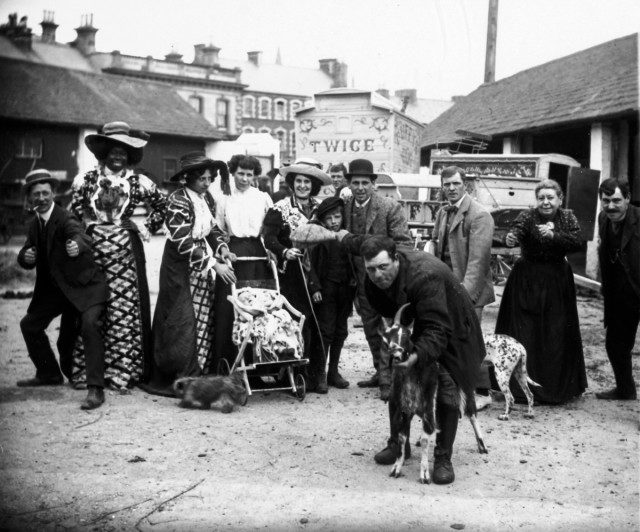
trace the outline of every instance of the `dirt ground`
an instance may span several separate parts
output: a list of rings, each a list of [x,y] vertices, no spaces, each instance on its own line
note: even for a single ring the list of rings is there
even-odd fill
[[[225,416],[219,411],[180,410],[175,399],[151,396],[137,389],[126,395],[108,391],[104,407],[87,413],[78,408],[86,392],[63,386],[34,389],[17,388],[14,381],[34,375],[18,326],[30,300],[0,299],[0,529],[5,530],[310,530],[605,530],[639,530],[639,402],[598,402],[593,392],[612,386],[613,376],[603,348],[602,303],[596,298],[579,296],[579,310],[590,386],[582,398],[562,407],[537,406],[535,420],[523,419],[524,407],[517,404],[509,422],[497,420],[505,404],[497,399],[479,415],[490,454],[478,454],[469,422],[461,420],[453,460],[457,481],[447,486],[418,484],[419,448],[405,465],[403,478],[389,478],[390,467],[375,465],[372,455],[384,446],[388,432],[387,408],[374,391],[358,389],[354,383],[369,372],[371,363],[361,329],[352,327],[343,357],[343,374],[353,385],[345,390],[330,389],[328,396],[309,394],[302,403],[287,393],[254,394],[245,407]],[[151,292],[157,291],[157,278],[162,242],[156,237],[147,248]],[[491,332],[495,323],[499,301],[486,309],[483,330]],[[633,359],[636,378],[640,378],[639,342]],[[50,335],[55,341],[57,322],[50,327]],[[412,442],[420,430],[414,419]],[[0,286],[0,292],[16,286]]]

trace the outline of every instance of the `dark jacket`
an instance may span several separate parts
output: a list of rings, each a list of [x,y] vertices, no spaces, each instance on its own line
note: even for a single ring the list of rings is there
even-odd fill
[[[486,355],[481,329],[469,295],[447,266],[431,254],[399,249],[400,271],[394,283],[387,291],[379,289],[366,277],[365,286],[367,297],[373,308],[383,316],[392,318],[402,304],[410,303],[403,316],[407,321],[414,320],[412,338],[418,357],[418,365],[424,366],[429,361],[435,359],[448,370],[457,385],[470,394],[475,390],[475,381],[479,365]]]
[[[359,247],[366,238],[371,235],[382,235],[390,237],[396,242],[411,245],[412,241],[404,213],[400,204],[391,198],[381,196],[374,192],[371,197],[366,220],[366,233],[362,235],[348,235],[342,242],[352,254],[359,254]],[[344,224],[347,231],[352,232],[352,213],[354,201],[352,196],[345,201],[344,214]]]
[[[45,297],[50,288],[47,284],[51,277],[67,299],[81,312],[96,304],[103,303],[107,300],[108,292],[105,276],[94,260],[91,249],[91,238],[85,233],[81,224],[71,213],[55,204],[46,227],[46,249],[38,249],[38,240],[39,223],[37,215],[29,224],[26,243],[18,254],[18,262],[24,269],[33,269],[37,264],[34,294],[28,312],[35,308]],[[27,264],[24,259],[25,252],[32,247],[36,247],[36,254],[46,253],[49,268],[49,272],[41,271],[40,262],[36,260],[36,264]],[[69,238],[78,244],[79,252],[78,257],[69,257],[66,251],[66,242]]]
[[[327,280],[327,276],[330,266],[329,262],[330,258],[341,251],[345,254],[345,266],[347,270],[347,283],[352,286],[356,286],[356,278],[353,266],[346,251],[342,248],[340,243],[335,241],[321,243],[309,249],[310,266],[308,284],[310,294],[321,291]]]
[[[621,246],[621,264],[627,275],[628,279],[636,294],[640,299],[640,208],[632,205],[629,205],[624,224]],[[606,239],[611,222],[604,212],[599,213],[599,227],[600,243],[598,251],[601,271],[602,285],[602,292],[605,299],[605,326],[607,321],[606,303],[609,295],[609,285],[611,281],[611,265],[606,255],[607,244]]]

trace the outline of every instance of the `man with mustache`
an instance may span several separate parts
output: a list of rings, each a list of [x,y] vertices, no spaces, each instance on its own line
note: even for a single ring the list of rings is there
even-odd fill
[[[380,314],[370,304],[365,293],[365,281],[366,275],[363,258],[359,256],[359,247],[364,240],[373,235],[379,235],[392,238],[397,243],[411,245],[411,238],[404,213],[399,203],[391,198],[379,195],[374,188],[378,174],[374,172],[373,163],[366,159],[357,159],[350,162],[349,170],[345,175],[352,195],[345,200],[344,217],[345,230],[340,232],[342,238],[347,231],[351,235],[342,243],[352,255],[351,259],[356,274],[357,288],[355,303],[356,310],[362,319],[363,329],[372,355],[375,372],[370,378],[358,382],[358,387],[379,387],[381,400],[387,401],[389,397],[391,373],[387,360],[381,360],[381,337],[379,331],[381,321]]]
[[[69,212],[54,203],[54,194],[57,181],[48,170],[38,169],[27,174],[25,181],[25,193],[36,214],[28,227],[27,241],[19,253],[17,261],[25,269],[36,269],[36,280],[33,298],[20,325],[29,355],[36,368],[36,377],[17,381],[19,387],[58,385],[64,383],[63,374],[71,378],[72,352],[77,335],[81,334],[85,348],[88,395],[80,408],[87,410],[99,407],[104,401],[104,346],[99,322],[108,293],[106,282],[103,273],[94,261],[90,246],[91,238],[85,234],[79,221]],[[59,366],[45,332],[53,318],[62,315],[57,345],[60,359]]]
[[[600,184],[599,195],[603,211],[599,214],[599,231],[600,237],[599,256],[604,302],[604,324],[606,328],[606,350],[614,372],[616,388],[595,394],[599,399],[612,400],[637,400],[637,394],[632,372],[631,352],[633,348],[640,318],[640,208],[630,204],[630,192],[628,183],[611,177]]]

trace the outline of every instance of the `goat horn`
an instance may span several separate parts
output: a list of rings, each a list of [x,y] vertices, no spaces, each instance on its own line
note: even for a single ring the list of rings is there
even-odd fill
[[[397,312],[394,318],[394,324],[400,325],[401,323],[401,319],[404,309],[410,305],[410,303],[406,303],[400,307]]]

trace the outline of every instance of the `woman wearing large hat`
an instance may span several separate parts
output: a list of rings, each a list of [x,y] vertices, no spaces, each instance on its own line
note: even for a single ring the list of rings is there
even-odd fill
[[[144,251],[141,239],[158,230],[162,225],[166,208],[166,197],[156,187],[153,181],[133,168],[142,158],[149,135],[142,131],[132,129],[126,122],[112,122],[104,125],[98,133],[88,135],[84,142],[99,162],[93,170],[76,177],[72,185],[73,195],[70,209],[87,225],[87,232],[91,235],[94,258],[105,274],[110,291],[103,324],[105,348],[105,380],[108,385],[119,389],[129,387],[142,378],[144,358],[150,355],[151,326],[149,295],[146,277]],[[85,379],[83,347],[79,344],[74,354],[73,383],[80,386]],[[137,225],[131,218],[136,207],[147,205],[149,214],[144,224]]]
[[[176,378],[199,375],[209,372],[212,360],[214,282],[212,272],[217,273],[216,284],[236,282],[233,270],[224,263],[229,254],[226,235],[219,227],[216,221],[216,204],[208,189],[214,179],[219,175],[223,194],[229,194],[229,175],[225,162],[211,160],[201,152],[190,152],[180,159],[180,170],[169,180],[180,183],[179,188],[169,196],[166,220],[168,235],[161,264],[159,294],[154,316],[153,327],[154,352],[147,383],[141,387],[149,392],[164,395],[173,395],[171,386]]]
[[[307,285],[307,273],[309,269],[309,260],[307,254],[293,245],[290,236],[292,230],[308,222],[319,203],[316,198],[322,186],[331,184],[331,178],[320,169],[312,165],[303,163],[281,168],[280,173],[293,192],[291,196],[276,202],[266,215],[263,226],[264,245],[277,257],[281,292],[296,309],[305,314],[306,318],[303,333],[305,344],[305,357],[310,359],[308,390],[323,393],[327,392],[324,351],[321,337]]]

